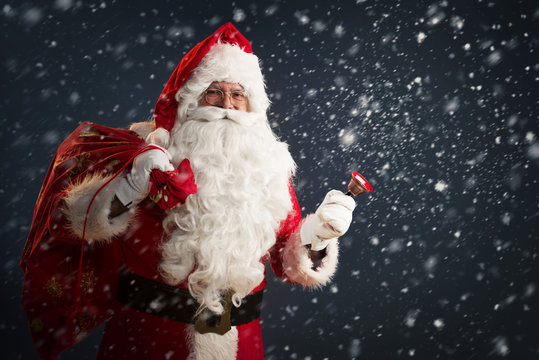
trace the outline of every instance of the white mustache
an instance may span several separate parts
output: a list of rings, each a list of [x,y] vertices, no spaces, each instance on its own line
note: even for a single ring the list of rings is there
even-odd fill
[[[263,116],[259,114],[230,109],[225,109],[213,106],[199,106],[188,114],[187,118],[190,120],[207,121],[209,122],[221,120],[226,120],[233,121],[242,126],[249,126],[262,125],[265,121]]]

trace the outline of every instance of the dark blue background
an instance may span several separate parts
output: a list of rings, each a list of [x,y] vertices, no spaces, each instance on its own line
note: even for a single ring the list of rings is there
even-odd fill
[[[265,297],[262,326],[267,359],[478,359],[491,358],[539,359],[538,242],[539,147],[537,127],[538,37],[539,8],[530,1],[387,1],[223,2],[149,2],[56,0],[52,1],[6,1],[0,6],[1,30],[1,184],[2,298],[0,334],[4,359],[37,358],[19,301],[23,275],[17,264],[30,226],[34,203],[48,166],[59,143],[83,120],[120,127],[146,119],[170,74],[185,52],[229,20],[250,40],[262,63],[272,104],[269,117],[279,137],[288,142],[298,165],[297,194],[305,213],[312,212],[330,188],[344,189],[352,170],[359,170],[373,183],[374,193],[360,197],[351,229],[341,240],[341,261],[334,283],[322,290],[306,292],[271,279]],[[64,359],[94,359],[100,336],[99,331],[60,357]]]

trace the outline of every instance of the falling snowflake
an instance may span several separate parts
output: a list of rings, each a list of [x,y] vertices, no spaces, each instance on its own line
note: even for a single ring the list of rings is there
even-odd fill
[[[497,336],[491,341],[493,345],[493,350],[489,353],[501,356],[507,356],[510,352],[510,351],[507,338],[503,336]]]
[[[448,187],[448,184],[441,180],[440,180],[438,181],[437,181],[434,187],[436,191],[440,192],[444,192]]]
[[[414,327],[417,319],[419,315],[420,311],[419,309],[413,309],[409,311],[408,312],[404,320],[405,325],[410,328]]]
[[[241,22],[245,20],[246,19],[246,15],[245,11],[239,8],[235,8],[233,11],[233,20],[236,22]]]
[[[436,330],[443,330],[443,329],[445,326],[445,321],[443,319],[439,318],[433,321],[433,325],[438,329]]]

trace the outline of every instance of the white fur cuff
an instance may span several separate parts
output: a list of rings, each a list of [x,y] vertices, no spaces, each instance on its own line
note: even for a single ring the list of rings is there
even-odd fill
[[[129,126],[129,130],[136,132],[139,136],[145,139],[155,130],[156,130],[154,121],[146,121],[142,122],[133,123]]]
[[[152,144],[160,146],[166,149],[169,145],[170,139],[170,132],[163,128],[158,128],[153,131],[146,136],[146,141],[148,144]]]
[[[319,287],[327,284],[335,273],[338,261],[338,243],[336,238],[329,241],[326,251],[326,255],[322,260],[320,266],[313,269],[313,263],[309,256],[309,251],[305,246],[301,244],[301,238],[298,230],[290,237],[285,246],[282,253],[284,270],[288,278],[292,281],[300,284],[306,287]]]
[[[109,219],[111,204],[118,186],[119,178],[117,178],[104,187],[95,198],[91,206],[87,219],[85,235],[85,240],[89,243],[104,241],[109,241],[126,230],[134,214],[133,210],[128,211],[112,219]],[[95,194],[110,178],[98,175],[90,176],[71,186],[64,199],[64,206],[63,211],[68,221],[68,226],[74,235],[81,238],[83,233],[85,219],[89,204]]]

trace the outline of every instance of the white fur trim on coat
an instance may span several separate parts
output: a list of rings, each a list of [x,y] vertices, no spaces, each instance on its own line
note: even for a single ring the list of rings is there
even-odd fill
[[[157,128],[152,132],[145,138],[147,143],[160,146],[166,149],[169,145],[170,139],[170,134],[166,129],[162,128]]]
[[[238,347],[238,329],[234,326],[226,333],[222,335],[212,333],[200,334],[195,330],[193,325],[188,325],[186,329],[190,353],[187,360],[232,360],[236,358]]]
[[[129,126],[129,130],[134,131],[140,136],[144,139],[147,139],[150,134],[154,131],[156,130],[155,123],[155,122],[151,120],[149,121],[139,122],[133,123]]]
[[[330,240],[326,249],[326,255],[322,260],[320,264],[317,268],[313,269],[313,263],[309,256],[309,251],[305,246],[301,244],[301,239],[298,229],[288,240],[282,252],[283,267],[286,275],[290,280],[294,282],[310,288],[320,287],[326,284],[330,281],[336,270],[338,259],[338,243],[337,238]]]
[[[146,143],[160,146],[166,149],[168,148],[170,141],[170,132],[163,128],[155,128],[155,121],[147,121],[145,122],[139,122],[131,124],[129,129],[136,132],[140,136],[145,139]]]
[[[125,231],[134,215],[134,210],[130,210],[112,219],[109,219],[111,204],[119,182],[120,176],[105,186],[94,199],[87,217],[85,240],[89,243],[104,241],[109,241],[114,237]],[[64,205],[62,210],[68,221],[68,227],[76,237],[82,238],[85,219],[89,204],[94,195],[110,178],[99,175],[94,175],[85,178],[81,182],[72,185],[64,198]]]

